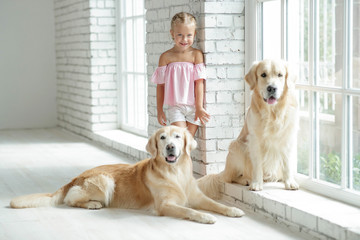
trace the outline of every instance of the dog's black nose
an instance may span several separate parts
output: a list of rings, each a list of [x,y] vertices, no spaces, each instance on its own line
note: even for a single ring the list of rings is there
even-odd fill
[[[175,149],[175,145],[171,143],[167,145],[166,148],[167,151],[170,151]]]
[[[274,94],[276,92],[277,88],[272,86],[268,86],[267,88],[267,92],[271,94]]]

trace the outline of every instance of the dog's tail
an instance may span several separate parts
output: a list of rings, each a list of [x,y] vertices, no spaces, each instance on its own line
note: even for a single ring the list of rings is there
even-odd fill
[[[198,185],[201,191],[207,196],[213,199],[220,199],[221,197],[221,191],[223,191],[224,185],[224,172],[222,172],[218,174],[211,174],[204,176],[201,178],[197,180]]]
[[[42,193],[26,195],[18,197],[12,199],[10,203],[10,207],[15,208],[28,208],[45,207],[61,205],[63,202],[65,195],[64,188],[60,189],[54,193]]]

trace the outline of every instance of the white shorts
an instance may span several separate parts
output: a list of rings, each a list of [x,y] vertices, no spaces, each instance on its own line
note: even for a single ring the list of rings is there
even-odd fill
[[[170,122],[170,124],[181,121],[182,122],[189,122],[195,125],[196,125],[200,126],[201,124],[200,120],[195,121],[195,106],[187,105],[177,105],[175,106],[169,106],[168,109],[168,119]]]

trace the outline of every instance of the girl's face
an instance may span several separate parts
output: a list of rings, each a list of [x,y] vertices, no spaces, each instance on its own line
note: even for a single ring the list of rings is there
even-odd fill
[[[190,24],[177,23],[170,31],[171,34],[174,40],[175,45],[182,50],[186,50],[188,48],[193,44],[196,32],[195,29],[195,24],[192,23]]]

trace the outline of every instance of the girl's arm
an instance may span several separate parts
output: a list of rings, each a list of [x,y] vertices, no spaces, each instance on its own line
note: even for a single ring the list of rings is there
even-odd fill
[[[194,54],[194,64],[197,64],[204,63],[204,57],[202,51],[198,50],[200,49],[195,49]]]
[[[210,116],[206,111],[203,106],[204,100],[204,79],[199,79],[195,80],[195,106],[196,110],[195,115],[195,122],[199,117],[200,123],[204,124],[209,121],[210,117]],[[195,53],[195,64],[203,63],[204,62],[203,53],[199,50],[198,49]]]
[[[195,81],[195,110],[196,108],[195,115],[195,122],[199,117],[200,122],[203,124],[204,124],[209,121],[210,117],[210,116],[206,111],[203,106],[204,96],[204,79],[200,79]]]
[[[165,93],[164,94],[165,88],[165,84],[158,84],[156,89],[157,103],[157,118],[160,125],[165,126],[166,126],[166,120],[167,122],[166,116],[163,110],[164,97]],[[167,52],[160,54],[159,63],[158,65],[159,67],[167,65]]]
[[[164,96],[164,89],[165,84],[158,84],[156,89],[157,103],[157,118],[160,125],[165,126],[166,126],[166,116],[163,110]]]

